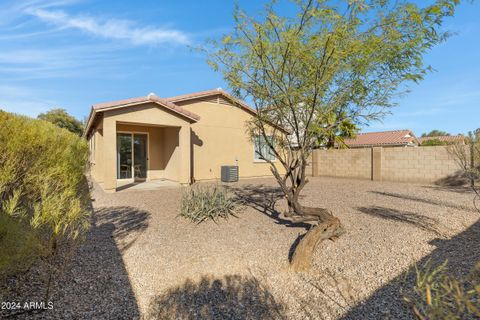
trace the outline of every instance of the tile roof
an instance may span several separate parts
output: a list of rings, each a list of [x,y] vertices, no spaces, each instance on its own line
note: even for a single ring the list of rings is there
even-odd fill
[[[418,143],[417,139],[411,130],[396,130],[394,131],[375,132],[367,133],[363,133],[357,134],[356,138],[352,139],[344,139],[345,144],[349,147],[376,146],[389,145],[414,145]]]
[[[127,106],[132,105],[144,103],[153,102],[161,105],[175,112],[185,116],[193,120],[197,121],[201,118],[194,113],[174,104],[166,99],[163,99],[155,95],[151,94],[146,96],[108,102],[96,104],[92,106],[93,110],[98,111],[102,111],[103,109],[107,109],[115,107]]]
[[[433,140],[438,140],[442,142],[450,143],[461,142],[459,143],[464,143],[465,141],[465,136],[461,135],[455,135],[453,136],[439,136],[423,137],[419,137],[418,139],[420,144],[426,141]]]
[[[221,95],[232,101],[237,103],[243,108],[253,113],[256,113],[256,110],[247,105],[244,101],[236,98],[227,92],[220,88],[216,88],[218,89],[214,89],[202,91],[166,98],[167,101],[175,103],[176,102],[191,100],[195,99],[208,97],[217,95]]]
[[[114,101],[110,102],[101,103],[93,105],[89,118],[85,132],[85,135],[88,135],[92,123],[97,113],[113,108],[121,108],[144,103],[153,102],[163,106],[171,110],[195,121],[197,121],[201,118],[196,114],[187,110],[176,104],[178,102],[186,101],[200,98],[204,98],[213,96],[220,95],[237,104],[243,109],[253,114],[257,114],[256,110],[247,105],[244,101],[236,98],[220,88],[216,89],[202,91],[165,98],[161,98],[153,94],[146,96]],[[283,131],[287,132],[289,131],[279,127]]]

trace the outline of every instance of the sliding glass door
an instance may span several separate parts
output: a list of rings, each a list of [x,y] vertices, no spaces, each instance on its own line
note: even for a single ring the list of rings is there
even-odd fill
[[[147,177],[148,143],[148,134],[126,133],[117,133],[117,179],[124,179],[145,180]]]

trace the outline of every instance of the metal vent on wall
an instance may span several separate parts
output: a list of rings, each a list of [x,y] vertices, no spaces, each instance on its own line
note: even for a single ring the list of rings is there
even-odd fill
[[[237,166],[221,166],[221,181],[224,182],[237,182],[239,177],[239,167]]]

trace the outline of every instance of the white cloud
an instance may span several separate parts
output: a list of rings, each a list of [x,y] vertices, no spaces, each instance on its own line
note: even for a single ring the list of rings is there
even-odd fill
[[[125,40],[137,45],[155,45],[167,43],[186,44],[189,42],[188,36],[179,30],[153,27],[137,27],[135,23],[129,20],[109,19],[101,19],[89,16],[72,16],[63,11],[46,10],[41,8],[28,8],[26,12],[42,20],[56,25],[63,28],[73,28],[101,37],[110,39]]]
[[[102,76],[109,77],[118,75],[118,69],[125,61],[111,54],[117,49],[115,46],[85,46],[77,45],[66,48],[10,49],[0,52],[0,76],[11,81],[34,79],[84,76],[93,76],[97,77]]]

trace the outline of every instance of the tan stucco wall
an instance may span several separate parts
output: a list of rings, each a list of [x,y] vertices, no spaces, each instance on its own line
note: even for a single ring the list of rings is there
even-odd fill
[[[104,183],[105,190],[114,190],[116,186],[116,135],[118,131],[149,133],[149,148],[148,179],[159,179],[163,178],[186,183],[190,182],[191,173],[195,180],[203,180],[220,179],[221,165],[233,165],[238,164],[241,178],[271,176],[269,164],[261,161],[254,161],[254,147],[246,131],[246,125],[253,115],[236,106],[202,101],[194,101],[182,105],[182,107],[200,116],[200,121],[192,124],[188,120],[154,104],[148,104],[121,109],[116,109],[103,112],[103,116],[98,122],[98,128],[94,130],[96,138],[95,163],[92,167],[92,174],[95,180]],[[278,171],[283,172],[280,163]]]
[[[92,131],[92,133],[89,139],[92,141],[92,150],[90,150],[91,154],[90,163],[90,171],[95,181],[99,182],[103,182],[103,125],[102,127],[103,122],[101,121],[97,122]]]
[[[178,181],[181,174],[179,165],[177,165],[180,160],[181,156],[179,145],[180,132],[180,128],[162,128],[163,139],[162,140],[162,159],[164,166],[164,171],[163,178]]]
[[[194,101],[187,103],[181,103],[182,107],[200,116],[200,121],[191,125],[192,135],[193,152],[192,156],[193,162],[193,173],[195,180],[201,180],[220,179],[221,165],[234,165],[238,163],[239,167],[239,174],[241,178],[266,176],[271,176],[269,164],[264,162],[254,162],[254,146],[246,132],[246,122],[251,119],[252,115],[239,107],[218,103],[203,101]],[[279,164],[278,168],[282,172],[283,167]]]

